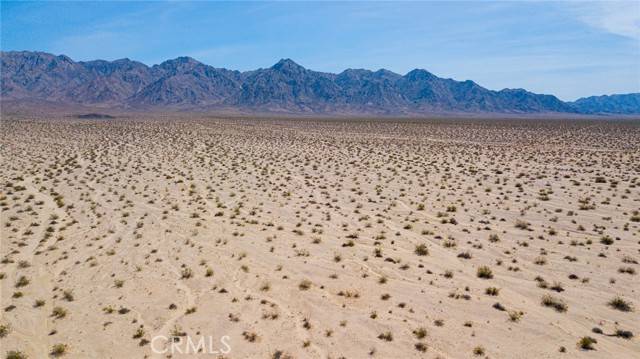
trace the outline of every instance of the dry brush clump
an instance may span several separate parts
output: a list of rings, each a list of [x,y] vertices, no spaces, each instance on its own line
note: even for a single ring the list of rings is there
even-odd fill
[[[619,296],[616,296],[608,302],[607,303],[611,308],[616,309],[620,311],[627,312],[633,311],[633,305],[628,301]]]
[[[566,312],[568,308],[567,304],[562,300],[550,295],[547,294],[542,297],[541,301],[542,305],[546,307],[550,307],[554,309],[558,312]]]

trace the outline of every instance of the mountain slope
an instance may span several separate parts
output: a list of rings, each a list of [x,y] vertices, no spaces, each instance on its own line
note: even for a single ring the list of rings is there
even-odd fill
[[[579,99],[571,104],[580,112],[587,114],[636,114],[640,113],[640,93],[634,93],[630,94],[620,94],[588,97]]]
[[[240,72],[214,68],[187,57],[180,57],[173,60],[166,61],[161,64],[148,68],[148,72],[153,80],[149,85],[136,92],[127,102],[131,105],[189,105],[193,106],[217,104],[238,92],[240,88]]]
[[[322,111],[329,103],[339,100],[340,89],[334,82],[335,75],[311,71],[306,69],[289,59],[283,59],[270,68],[254,71],[244,79],[241,91],[237,97],[229,99],[228,103],[234,105],[242,107],[273,109],[287,109],[308,112]]]
[[[1,52],[1,92],[3,100],[42,100],[55,103],[140,108],[233,108],[249,111],[328,114],[350,113],[359,114],[421,114],[454,112],[477,113],[573,113],[596,114],[640,114],[640,94],[604,96],[581,99],[572,103],[563,102],[554,96],[535,94],[522,89],[489,90],[471,81],[458,81],[438,77],[423,69],[415,69],[403,76],[387,70],[348,69],[339,74],[326,73],[308,70],[289,59],[283,59],[270,68],[244,72],[212,67],[189,57],[180,57],[150,67],[138,62],[127,59],[112,61],[101,60],[77,62],[63,55],[57,56],[42,52]]]

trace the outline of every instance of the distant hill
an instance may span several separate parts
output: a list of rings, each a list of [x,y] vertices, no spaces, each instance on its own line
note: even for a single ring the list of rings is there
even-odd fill
[[[142,63],[126,59],[111,61],[98,60],[79,63],[62,54],[58,56],[42,52],[1,52],[1,94],[3,100],[22,101],[43,101],[66,104],[75,104],[124,108],[237,109],[248,111],[314,114],[379,114],[390,115],[444,113],[487,113],[520,114],[569,113],[576,114],[640,114],[640,94],[616,95],[584,98],[573,102],[564,102],[552,95],[535,94],[522,89],[489,90],[471,81],[458,81],[438,77],[425,70],[415,69],[403,76],[387,70],[372,71],[361,69],[348,69],[338,74],[318,72],[306,69],[289,59],[283,59],[270,68],[244,72],[212,67],[188,57],[181,57],[149,67]]]
[[[633,93],[631,94],[593,96],[579,99],[571,104],[580,112],[587,114],[636,114],[640,113],[640,93]]]

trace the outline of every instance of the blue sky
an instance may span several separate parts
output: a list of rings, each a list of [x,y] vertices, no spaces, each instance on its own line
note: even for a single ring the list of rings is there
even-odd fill
[[[591,95],[640,92],[640,1],[622,2],[528,1],[366,2],[119,2],[13,2],[1,1],[1,50],[36,50],[68,55],[75,60],[131,58],[150,65],[183,55],[191,56],[212,66],[243,70],[271,66],[281,58],[291,58],[305,67],[320,71],[339,72],[347,68],[387,69],[403,74],[415,68],[423,68],[439,76],[462,80],[471,79],[490,89],[523,88],[540,93],[552,93],[565,100]]]

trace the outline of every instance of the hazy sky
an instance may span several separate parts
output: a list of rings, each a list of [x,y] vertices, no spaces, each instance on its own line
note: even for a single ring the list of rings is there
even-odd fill
[[[540,93],[552,93],[565,100],[591,95],[640,92],[640,1],[620,2],[537,1],[429,2],[63,2],[1,2],[1,50],[36,50],[68,55],[75,60],[130,58],[151,65],[167,59],[188,55],[213,66],[244,70],[270,66],[282,58],[291,58],[305,67],[320,71],[339,72],[347,68],[387,69],[403,74],[414,68],[423,68],[439,76],[462,80],[471,79],[490,89],[523,88]]]

